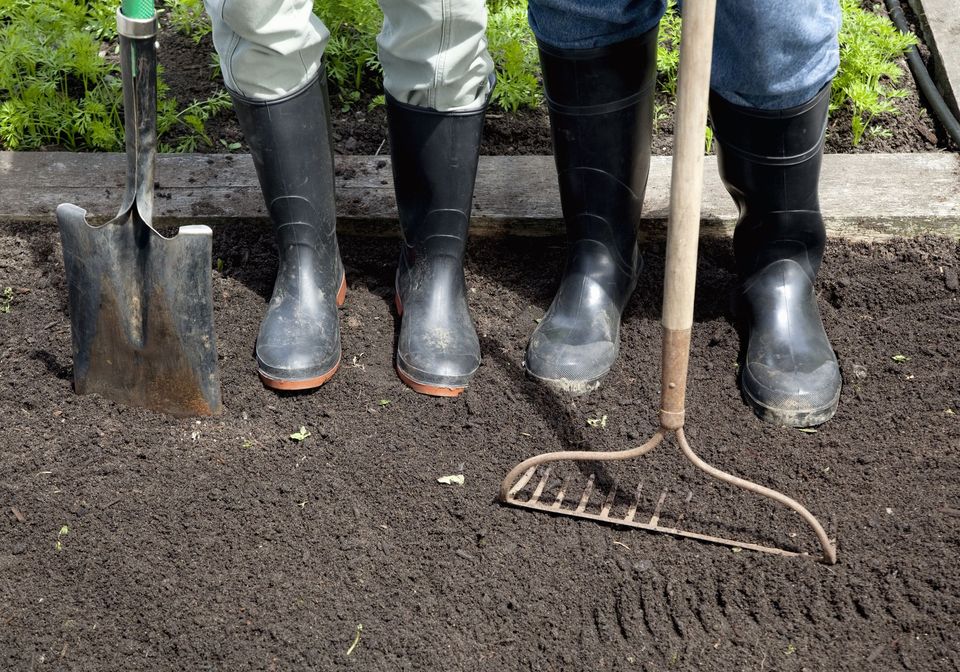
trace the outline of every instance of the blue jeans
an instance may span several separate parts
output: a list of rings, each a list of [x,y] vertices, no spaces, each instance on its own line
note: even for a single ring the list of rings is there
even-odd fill
[[[735,104],[762,109],[785,109],[808,101],[835,75],[839,62],[838,35],[841,15],[838,0],[718,0],[714,38],[711,86],[716,93]],[[640,35],[655,27],[665,11],[666,0],[528,0],[529,24],[538,40],[555,47],[566,49],[586,49],[606,46]]]

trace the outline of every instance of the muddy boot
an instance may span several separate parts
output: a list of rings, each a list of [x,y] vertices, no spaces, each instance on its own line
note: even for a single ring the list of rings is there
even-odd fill
[[[740,214],[734,237],[734,250],[741,283],[740,300],[749,337],[741,373],[741,385],[744,398],[761,418],[775,424],[805,428],[826,422],[836,411],[842,382],[837,361],[821,321],[814,290],[816,274],[821,263],[826,236],[818,200],[818,184],[830,91],[829,84],[807,103],[787,110],[765,111],[735,105],[712,93],[709,107],[718,144],[717,151],[721,178],[739,207]]]
[[[283,99],[267,102],[249,100],[233,93],[234,108],[252,155],[267,207],[273,222],[279,259],[279,269],[271,298],[257,338],[256,357],[261,379],[267,387],[285,390],[300,390],[320,386],[332,376],[339,366],[341,350],[337,308],[344,300],[346,285],[335,232],[333,157],[329,137],[329,107],[325,76],[321,76],[305,88]]]
[[[565,270],[553,302],[530,338],[524,364],[527,374],[562,392],[580,395],[596,388],[618,356],[621,315],[636,284],[641,265],[636,238],[649,167],[653,112],[657,29],[638,37],[609,47],[581,50],[566,50],[539,44],[545,91],[549,109],[562,206],[567,232],[568,251]]]
[[[401,103],[387,95],[387,114],[396,197],[403,241],[396,277],[396,306],[401,319],[396,358],[396,369],[401,380],[417,392],[437,396],[456,396],[463,391],[481,363],[479,341],[468,310],[463,265],[484,114],[484,109],[466,112],[442,112]]]

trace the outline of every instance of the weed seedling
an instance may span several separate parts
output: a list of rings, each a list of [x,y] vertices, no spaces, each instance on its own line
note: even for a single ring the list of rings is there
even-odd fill
[[[586,423],[587,421],[588,426],[596,428],[605,429],[607,425],[607,416],[605,414],[598,418],[587,418]]]
[[[0,313],[10,313],[13,299],[13,290],[11,286],[5,287],[0,295]]]
[[[62,539],[69,534],[69,528],[67,525],[63,525],[58,531],[56,541],[54,547],[57,552],[63,551]]]
[[[302,442],[312,434],[304,427],[306,426],[301,426],[299,431],[292,433],[289,438],[297,442]]]

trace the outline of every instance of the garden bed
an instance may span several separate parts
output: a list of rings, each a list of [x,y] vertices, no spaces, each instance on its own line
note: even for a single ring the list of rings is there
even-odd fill
[[[396,325],[391,303],[396,241],[343,237],[349,293],[342,313],[344,361],[334,380],[312,394],[277,395],[260,386],[251,353],[276,264],[267,228],[243,222],[216,228],[214,257],[224,260],[214,288],[225,410],[217,419],[179,420],[71,392],[70,332],[58,238],[54,226],[0,224],[0,286],[13,286],[11,300],[0,307],[0,669],[67,669],[662,670],[666,669],[765,670],[959,669],[960,653],[960,391],[956,347],[960,335],[959,250],[955,240],[925,238],[866,246],[831,240],[818,288],[823,314],[845,377],[837,416],[813,434],[761,424],[741,402],[735,381],[739,342],[727,305],[734,281],[727,241],[704,241],[701,254],[690,377],[688,432],[693,444],[711,462],[795,495],[839,537],[840,563],[829,568],[806,559],[786,559],[504,508],[493,501],[500,479],[513,464],[532,453],[574,446],[611,450],[636,445],[656,428],[663,245],[651,244],[641,284],[625,315],[621,358],[599,392],[575,401],[555,397],[522,376],[525,341],[550,301],[562,257],[558,240],[473,239],[469,251],[467,280],[485,362],[464,397],[444,400],[417,395],[400,383],[391,367]],[[682,502],[690,492],[688,524],[813,551],[816,546],[798,519],[703,480],[677,460],[671,448],[623,468],[628,483],[643,481],[653,497],[665,487]],[[438,476],[464,473],[465,486],[439,485]],[[300,443],[288,437],[302,426],[311,434]],[[605,428],[587,423],[606,415]]]
[[[956,148],[935,121],[918,94],[915,83],[901,58],[903,76],[897,85],[906,95],[891,101],[898,112],[880,114],[871,121],[872,128],[856,146],[852,142],[851,111],[848,105],[831,116],[824,150],[829,153],[887,153],[924,152]],[[181,105],[213,96],[222,88],[222,82],[208,65],[208,55],[213,53],[212,41],[208,35],[198,43],[168,27],[163,34],[163,47],[158,54],[165,71],[164,79]],[[389,153],[385,108],[372,101],[383,92],[374,86],[367,85],[359,92],[362,98],[341,110],[339,90],[331,86],[334,149],[337,153],[367,155]],[[544,106],[508,112],[494,106],[487,115],[481,152],[488,155],[552,154],[548,114]],[[226,110],[213,116],[206,122],[207,132],[213,142],[209,145],[199,144],[195,150],[205,152],[223,152],[225,147],[237,146],[237,151],[248,151],[232,110]],[[653,154],[672,154],[673,111],[675,99],[661,91],[656,95],[656,106],[660,111],[652,142]],[[863,3],[864,8],[884,14],[885,10],[871,1]]]

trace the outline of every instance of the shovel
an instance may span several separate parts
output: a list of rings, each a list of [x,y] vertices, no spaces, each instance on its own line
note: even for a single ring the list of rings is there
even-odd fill
[[[214,415],[222,409],[212,302],[212,229],[203,225],[182,226],[174,238],[165,238],[152,227],[155,150],[156,146],[156,48],[157,20],[152,0],[124,0],[117,14],[124,107],[127,167],[125,192],[119,214],[101,227],[88,225],[84,208],[62,203],[57,210],[69,296],[75,392],[79,394],[96,393],[123,404],[143,407],[177,416]]]
[[[797,501],[784,494],[717,469],[698,457],[689,444],[684,434],[686,381],[692,325],[703,176],[703,154],[715,5],[717,0],[699,0],[684,3],[676,122],[664,288],[660,427],[645,444],[628,450],[602,452],[580,451],[560,451],[532,457],[515,466],[504,478],[499,495],[500,502],[519,507],[663,533],[788,557],[807,554],[795,550],[712,535],[661,523],[669,490],[662,491],[648,520],[637,517],[642,494],[640,485],[620,497],[615,483],[606,494],[595,495],[596,474],[591,475],[582,489],[573,487],[571,479],[559,480],[551,475],[560,462],[600,462],[637,458],[650,452],[672,434],[682,454],[694,466],[711,477],[782,504],[798,514],[818,539],[824,564],[836,563],[836,546],[817,519]],[[681,523],[685,518],[685,510],[673,517]],[[534,478],[541,465],[547,465],[538,477]]]

